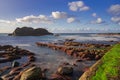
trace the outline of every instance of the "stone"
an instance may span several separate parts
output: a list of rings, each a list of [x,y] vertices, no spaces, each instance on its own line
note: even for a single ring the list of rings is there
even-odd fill
[[[28,56],[28,61],[30,62],[34,62],[35,61],[35,57],[33,55],[29,55],[31,56]]]
[[[47,80],[73,80],[68,76],[58,74],[52,74],[51,78]]]
[[[32,67],[24,71],[23,72],[21,76],[20,80],[42,80],[42,72],[40,67]]]
[[[72,75],[73,73],[73,68],[72,67],[62,66],[63,67],[59,67],[57,71],[58,74],[65,75]]]
[[[12,66],[13,67],[17,67],[21,64],[19,62],[13,61]]]

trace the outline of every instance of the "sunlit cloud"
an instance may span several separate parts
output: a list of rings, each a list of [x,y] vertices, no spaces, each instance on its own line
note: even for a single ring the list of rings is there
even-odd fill
[[[113,15],[116,16],[120,16],[120,4],[118,4],[110,6],[111,7],[107,10]]]
[[[22,18],[17,18],[16,20],[17,22],[21,22],[34,23],[52,23],[52,19],[51,21],[47,16],[43,15],[36,16],[30,15],[31,16],[26,16]]]
[[[89,7],[85,5],[83,1],[76,1],[68,3],[69,7],[70,10],[73,11],[86,11],[90,9]]]
[[[70,23],[74,22],[76,19],[77,18],[71,17],[67,19],[67,22]]]
[[[93,17],[97,17],[97,14],[95,13],[92,14]]]
[[[67,18],[68,16],[69,15],[65,12],[55,11],[56,12],[52,12],[52,16],[54,19],[58,19]]]
[[[90,22],[93,24],[101,24],[105,22],[104,20],[103,22],[103,19],[99,17],[100,18],[98,18],[95,20]]]

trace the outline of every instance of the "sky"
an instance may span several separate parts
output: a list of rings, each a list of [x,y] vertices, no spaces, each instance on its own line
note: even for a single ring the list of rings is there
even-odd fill
[[[120,32],[120,0],[0,0],[0,33],[10,33],[14,31],[17,27],[21,27],[26,26],[36,28],[44,28],[54,33],[96,33],[100,32],[98,33],[104,32],[102,33],[109,32]]]

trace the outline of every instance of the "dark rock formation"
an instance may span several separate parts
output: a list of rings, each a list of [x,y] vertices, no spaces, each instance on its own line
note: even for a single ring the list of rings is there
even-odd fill
[[[63,75],[72,75],[73,73],[73,68],[72,67],[62,66],[64,67],[59,67],[57,73]]]
[[[21,76],[20,80],[41,80],[42,78],[42,73],[41,68],[37,67],[30,67],[32,68],[26,70],[26,72],[25,70]]]
[[[52,33],[48,32],[46,29],[42,28],[32,29],[34,28],[28,27],[24,27],[20,28],[16,28],[15,31],[11,34],[7,34],[10,36],[39,36],[48,35],[52,35]]]

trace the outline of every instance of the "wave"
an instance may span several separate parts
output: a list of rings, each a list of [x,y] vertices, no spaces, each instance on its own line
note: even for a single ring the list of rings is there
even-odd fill
[[[13,44],[16,46],[22,46],[20,47],[27,46],[32,46],[29,44]]]
[[[95,36],[91,35],[93,36],[86,36],[88,37],[84,36],[86,37],[82,36],[62,36],[62,38],[67,39],[74,39],[78,41],[112,41],[110,40],[116,41],[120,41],[120,37],[116,37],[112,36],[113,37],[100,36]]]

